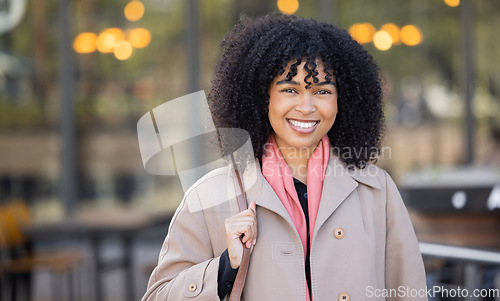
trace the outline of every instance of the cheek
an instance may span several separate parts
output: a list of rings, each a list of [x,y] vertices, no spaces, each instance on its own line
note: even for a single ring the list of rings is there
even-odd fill
[[[324,105],[321,109],[323,117],[326,119],[330,120],[335,119],[338,111],[337,103],[336,101]]]
[[[275,103],[270,101],[268,108],[268,119],[274,130],[274,128],[278,122],[280,118],[280,116],[278,108],[277,108]]]
[[[273,99],[275,100],[270,100],[268,108],[269,109],[269,113],[268,114],[271,121],[271,118],[277,118],[281,119],[287,112],[287,108],[285,104],[285,102],[279,100]]]

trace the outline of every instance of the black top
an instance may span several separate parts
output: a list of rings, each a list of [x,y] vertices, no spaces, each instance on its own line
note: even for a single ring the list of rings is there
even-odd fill
[[[227,249],[221,254],[219,263],[218,274],[218,295],[221,300],[228,294],[231,292],[238,270],[231,267]],[[300,203],[305,215],[307,227],[307,249],[305,267],[307,284],[309,288],[309,292],[311,292],[310,262],[310,235],[309,222],[308,203],[307,186],[300,181],[294,178],[294,183]]]
[[[231,292],[238,270],[231,267],[227,248],[221,255],[220,258],[218,272],[218,296],[221,301],[225,296]]]
[[[307,229],[307,241],[305,269],[307,283],[309,288],[309,292],[311,292],[311,288],[310,265],[310,234],[309,223],[308,200],[307,189],[307,185],[298,180],[294,178],[294,182],[295,186],[301,206],[304,212],[306,221]]]

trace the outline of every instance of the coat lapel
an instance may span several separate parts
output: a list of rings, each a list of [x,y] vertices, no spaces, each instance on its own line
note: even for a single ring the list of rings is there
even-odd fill
[[[289,223],[291,227],[295,228],[292,220],[290,215],[277,195],[273,189],[267,181],[263,178],[264,179],[262,187],[262,192],[260,196],[256,199],[256,204],[274,212],[279,215]]]
[[[355,168],[351,170],[346,168],[345,164],[331,151],[330,156],[329,164],[327,169],[323,186],[322,195],[314,230],[313,235],[314,238],[321,227],[347,197],[358,187],[359,183],[377,189],[381,189],[381,184],[375,174],[381,170],[373,165],[369,164],[363,169]]]
[[[319,229],[338,207],[351,193],[358,186],[358,182],[348,175],[346,174],[344,165],[337,158],[337,157],[331,154],[323,186],[321,200],[314,228],[313,237],[315,237]]]

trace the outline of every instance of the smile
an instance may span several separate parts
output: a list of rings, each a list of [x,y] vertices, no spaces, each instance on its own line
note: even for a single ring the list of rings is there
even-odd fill
[[[296,127],[299,127],[305,129],[309,129],[313,127],[319,123],[319,121],[313,121],[303,122],[291,119],[287,119],[288,122],[292,125]]]

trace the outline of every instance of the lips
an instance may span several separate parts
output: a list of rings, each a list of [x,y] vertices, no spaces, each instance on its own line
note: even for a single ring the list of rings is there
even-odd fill
[[[314,131],[319,123],[319,120],[302,120],[290,119],[286,119],[292,129],[301,133],[309,133]]]

